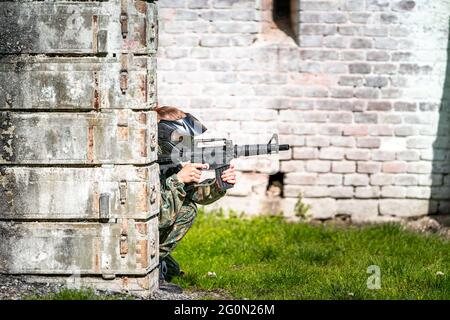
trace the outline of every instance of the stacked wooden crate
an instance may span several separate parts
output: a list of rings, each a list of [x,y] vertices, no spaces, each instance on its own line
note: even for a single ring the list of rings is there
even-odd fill
[[[156,101],[156,82],[157,18],[156,5],[153,1],[112,0],[106,1],[4,1],[0,4],[0,146],[0,273],[23,274],[36,281],[63,281],[76,277],[81,285],[92,285],[100,289],[126,290],[146,296],[157,286],[158,243],[159,171],[156,162],[157,155],[156,116],[151,110]]]

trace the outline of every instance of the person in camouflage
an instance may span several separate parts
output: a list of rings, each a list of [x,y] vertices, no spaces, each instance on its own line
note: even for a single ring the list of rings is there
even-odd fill
[[[215,179],[208,179],[200,183],[201,170],[208,169],[208,165],[200,163],[180,163],[170,170],[161,173],[160,177],[161,191],[161,196],[159,218],[159,237],[160,247],[159,251],[160,263],[160,272],[162,280],[169,281],[175,276],[182,274],[179,265],[172,256],[171,253],[191,227],[197,214],[197,204],[202,205],[206,205],[211,204],[225,195],[226,191],[220,189]],[[155,110],[158,116],[158,124],[159,130],[162,123],[173,121],[183,124],[182,120],[186,117],[187,114],[176,108],[170,107],[157,107]],[[235,169],[232,164],[229,169],[223,172],[222,179],[231,184],[236,184],[236,178]],[[161,146],[164,146],[166,137],[162,134],[159,134],[158,145],[159,143],[158,153],[161,154]]]

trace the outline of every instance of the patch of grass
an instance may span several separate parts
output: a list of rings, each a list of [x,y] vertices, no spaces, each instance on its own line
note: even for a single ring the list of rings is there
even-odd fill
[[[109,294],[96,292],[90,288],[74,289],[64,288],[58,292],[52,293],[45,295],[31,295],[25,298],[25,300],[130,300],[134,298],[128,295],[116,294]]]
[[[185,275],[173,281],[188,289],[215,290],[226,290],[233,298],[264,299],[450,299],[450,241],[432,235],[426,236],[403,230],[397,225],[383,225],[359,227],[335,227],[315,226],[303,223],[297,224],[286,223],[281,217],[260,217],[249,219],[243,219],[232,215],[226,218],[221,215],[199,213],[195,224],[174,252],[174,256],[180,263]],[[370,265],[379,266],[381,274],[381,289],[371,289],[367,287],[368,278],[372,275],[366,271]],[[215,272],[215,277],[208,276],[208,272]]]

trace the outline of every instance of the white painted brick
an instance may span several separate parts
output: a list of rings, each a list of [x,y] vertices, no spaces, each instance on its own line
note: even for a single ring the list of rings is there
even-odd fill
[[[367,186],[369,183],[369,176],[366,174],[348,174],[344,176],[344,185],[349,186],[347,185],[358,186]]]
[[[372,152],[371,159],[375,161],[388,161],[395,160],[396,156],[396,153],[393,151],[374,150],[373,150]]]
[[[323,173],[330,172],[331,165],[330,161],[314,160],[307,160],[306,163],[306,171],[311,172],[318,172]]]
[[[430,162],[409,162],[407,165],[407,172],[410,173],[419,173],[424,174],[433,172],[432,171],[432,163]]]
[[[313,147],[326,147],[330,145],[330,138],[326,136],[310,136],[306,137],[306,146]]]
[[[356,187],[355,190],[355,198],[379,198],[380,194],[380,188],[378,187],[367,186],[365,187]]]
[[[295,150],[293,147],[296,146],[304,146],[305,142],[305,138],[304,136],[294,135],[279,135],[279,140],[281,144],[288,144]],[[264,119],[259,119],[262,120]]]
[[[420,159],[420,154],[418,151],[414,150],[406,150],[404,151],[400,151],[396,153],[396,158],[397,160],[410,161],[416,161]]]
[[[159,0],[158,2],[158,6],[162,8],[181,8],[185,7],[186,3],[186,1],[184,0]]]
[[[303,197],[308,198],[321,198],[329,196],[329,188],[326,186],[286,186],[286,188],[292,188],[294,187],[299,189]]]
[[[344,158],[344,149],[332,147],[327,147],[329,148],[321,148],[319,154],[319,159],[330,160],[340,160]]]
[[[329,173],[331,174],[319,174],[317,178],[316,183],[318,185],[341,185],[342,183],[342,175],[340,174],[335,174]]]
[[[234,196],[239,196],[256,195],[265,196],[266,191],[269,179],[269,177],[267,174],[253,173],[244,173],[237,171],[237,182],[234,187],[227,191],[227,195]]]
[[[317,199],[313,198],[304,198],[303,201],[305,204],[309,204],[311,207],[309,211],[313,219],[329,219],[333,218],[336,213],[336,200],[331,198],[321,198]]]
[[[333,161],[331,171],[334,173],[354,173],[356,170],[356,166],[355,162],[351,161]]]
[[[421,186],[431,186],[431,185],[435,186],[442,185],[443,183],[443,175],[439,174],[419,174],[418,177],[418,184]]]
[[[289,161],[281,161],[281,163],[280,168],[281,172],[300,172],[304,171],[304,161],[298,160],[291,160]]]
[[[281,143],[289,143],[292,149],[272,158],[238,159],[237,165],[248,178],[253,174],[264,176],[279,171],[286,173],[285,182],[289,197],[278,203],[264,200],[264,187],[251,191],[252,180],[242,177],[227,199],[252,214],[272,208],[283,208],[292,216],[298,191],[304,190],[313,204],[322,201],[315,209],[322,218],[332,218],[336,212],[336,199],[352,200],[355,208],[366,205],[371,213],[352,212],[352,222],[394,221],[390,214],[381,217],[369,201],[378,202],[378,197],[394,199],[391,208],[402,199],[428,201],[429,195],[444,202],[450,198],[449,144],[443,139],[436,140],[436,132],[446,129],[439,114],[445,74],[448,21],[431,19],[429,7],[418,1],[412,11],[401,9],[410,2],[382,0],[341,0],[301,1],[299,45],[287,37],[270,37],[263,28],[272,22],[271,2],[264,0],[161,0],[158,4],[160,12],[160,31],[158,61],[158,99],[160,104],[179,106],[199,117],[209,126],[208,134],[215,132],[221,136],[236,137],[234,143],[250,143],[241,138],[247,135],[255,138],[271,132],[279,132]],[[437,2],[438,11],[443,14],[448,8]],[[417,214],[417,208],[408,208],[406,216]]]
[[[287,185],[291,184],[296,185],[314,185],[316,182],[317,178],[317,174],[315,173],[300,173],[294,172],[296,173],[286,173],[284,180],[284,183]]]
[[[383,186],[390,185],[394,184],[394,176],[396,175],[392,174],[378,173],[379,174],[374,174],[370,175],[370,185],[377,186]]]
[[[373,217],[378,215],[378,201],[374,200],[336,200],[337,210],[337,214],[342,214],[349,215],[354,219],[359,219],[365,217]]]
[[[338,187],[329,187],[329,193],[330,197],[337,199],[348,198],[353,198],[354,192],[354,188],[352,187],[345,186],[340,186]]]
[[[417,175],[407,174],[395,174],[394,180],[394,184],[396,185],[403,186],[413,186],[418,185],[418,179]]]
[[[356,149],[348,149],[345,154],[345,158],[348,160],[369,160],[370,156],[370,152],[368,150]]]
[[[381,164],[377,162],[364,162],[361,161],[357,162],[357,172],[360,173],[376,173],[380,172],[381,166]]]
[[[319,154],[319,152],[317,148],[304,147],[302,148],[294,148],[293,153],[293,158],[296,159],[300,159],[304,160],[311,159],[317,159]]]
[[[413,186],[415,187],[408,187],[406,196],[407,198],[424,199],[430,199],[431,195],[431,188],[429,187],[417,187]]]
[[[291,217],[295,216],[295,207],[297,203],[298,199],[296,198],[282,198],[280,202],[280,210],[283,214],[283,216],[287,217]]]
[[[347,147],[351,148],[355,147],[356,143],[355,137],[332,136],[330,139],[330,143],[332,146],[341,147]]]
[[[381,189],[381,196],[384,198],[405,198],[406,196],[406,187],[396,186],[382,186]]]
[[[200,46],[203,47],[225,47],[230,45],[230,41],[229,37],[225,36],[207,35],[209,36],[204,35],[200,40]]]
[[[425,200],[401,199],[389,200],[391,199],[383,199],[379,201],[380,213],[382,215],[389,215],[401,217],[414,217],[426,215],[431,213],[435,213],[437,209],[436,203]]]

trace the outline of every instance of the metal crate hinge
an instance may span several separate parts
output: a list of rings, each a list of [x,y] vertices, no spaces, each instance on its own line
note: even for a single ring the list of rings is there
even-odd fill
[[[119,248],[120,254],[122,258],[125,258],[128,252],[128,223],[125,219],[123,222],[122,220],[122,226],[120,235]]]
[[[121,61],[120,81],[120,89],[122,94],[126,94],[126,92],[128,88],[128,55],[126,54],[122,54],[121,57],[120,61]]]
[[[127,38],[128,34],[128,23],[127,4],[127,0],[121,0],[121,13],[120,18],[121,30],[122,38],[125,39]]]
[[[99,218],[101,222],[108,222],[110,218],[110,195],[107,193],[102,193],[101,195],[100,193],[99,204]]]
[[[122,258],[126,256],[128,252],[128,236],[126,233],[122,233],[120,237],[120,254]]]
[[[121,205],[124,205],[126,203],[127,197],[127,182],[125,181],[121,181],[119,184],[119,200]]]

